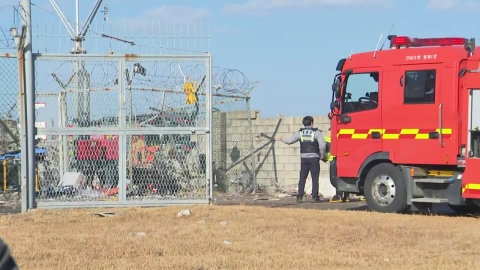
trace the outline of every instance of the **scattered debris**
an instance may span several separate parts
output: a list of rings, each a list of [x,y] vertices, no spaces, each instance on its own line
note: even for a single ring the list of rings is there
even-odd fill
[[[203,224],[207,222],[204,220],[199,220],[198,222],[199,224]]]
[[[225,226],[227,225],[227,222],[226,221],[222,221],[221,220],[220,225]]]
[[[229,241],[225,240],[224,239],[223,244],[227,245],[231,245],[232,243]]]
[[[133,235],[139,237],[145,237],[146,235],[146,233],[144,232],[132,232]]]
[[[191,211],[188,209],[184,209],[186,210],[183,210],[177,213],[177,217],[191,216],[189,215],[191,215]]]
[[[115,216],[119,214],[120,214],[122,213],[108,212],[97,212],[95,213],[90,213],[90,215],[95,215],[101,217],[111,217]]]
[[[256,197],[258,198],[254,198],[253,201],[257,201],[261,200],[268,201],[276,201],[280,200],[279,198],[265,197]],[[291,195],[287,195],[288,198]]]

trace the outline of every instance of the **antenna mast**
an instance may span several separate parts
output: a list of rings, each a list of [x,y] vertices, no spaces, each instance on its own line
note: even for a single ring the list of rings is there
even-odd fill
[[[76,54],[84,54],[87,52],[83,49],[82,44],[91,24],[95,17],[103,1],[104,0],[97,0],[87,19],[82,27],[80,27],[79,14],[79,0],[76,0],[76,11],[75,30],[71,25],[56,2],[55,0],[50,0],[50,2],[53,7],[63,23],[72,39],[75,43],[75,47],[71,51],[71,53]]]

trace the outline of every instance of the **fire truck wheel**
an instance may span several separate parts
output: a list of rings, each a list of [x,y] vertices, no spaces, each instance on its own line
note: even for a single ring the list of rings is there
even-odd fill
[[[365,180],[364,189],[364,194],[368,207],[373,211],[388,213],[399,213],[404,212],[408,209],[407,200],[407,188],[405,180],[402,173],[399,168],[392,164],[388,163],[382,163],[373,167],[368,173]]]
[[[476,205],[450,205],[449,203],[449,206],[452,210],[458,214],[476,214],[480,213],[480,206]]]

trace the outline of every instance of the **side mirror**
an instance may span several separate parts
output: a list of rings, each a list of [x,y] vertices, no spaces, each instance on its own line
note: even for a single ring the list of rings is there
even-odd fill
[[[340,102],[336,100],[336,101],[331,102],[330,107],[331,110],[333,111],[335,108],[340,109]]]
[[[351,121],[351,117],[347,115],[340,115],[340,122],[343,124],[349,124]]]
[[[341,94],[340,93],[340,89],[336,90],[335,91],[335,98],[340,98]]]
[[[336,78],[335,82],[332,86],[332,90],[333,90],[335,94],[335,98],[339,98],[340,97],[341,89],[342,82],[341,77],[337,77],[337,80]]]

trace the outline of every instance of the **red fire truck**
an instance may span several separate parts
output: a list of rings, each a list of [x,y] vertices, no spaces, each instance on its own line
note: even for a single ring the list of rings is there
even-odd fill
[[[475,172],[475,168],[480,169],[480,75],[480,51],[476,50],[475,39],[457,38],[416,38],[390,35],[390,49],[353,54],[339,61],[336,69],[339,73],[334,78],[331,108],[333,115],[331,126],[332,136],[332,154],[337,157],[330,163],[331,181],[339,190],[365,196],[369,209],[381,212],[402,212],[429,208],[436,203],[446,203],[456,212],[480,212],[480,179]]]

